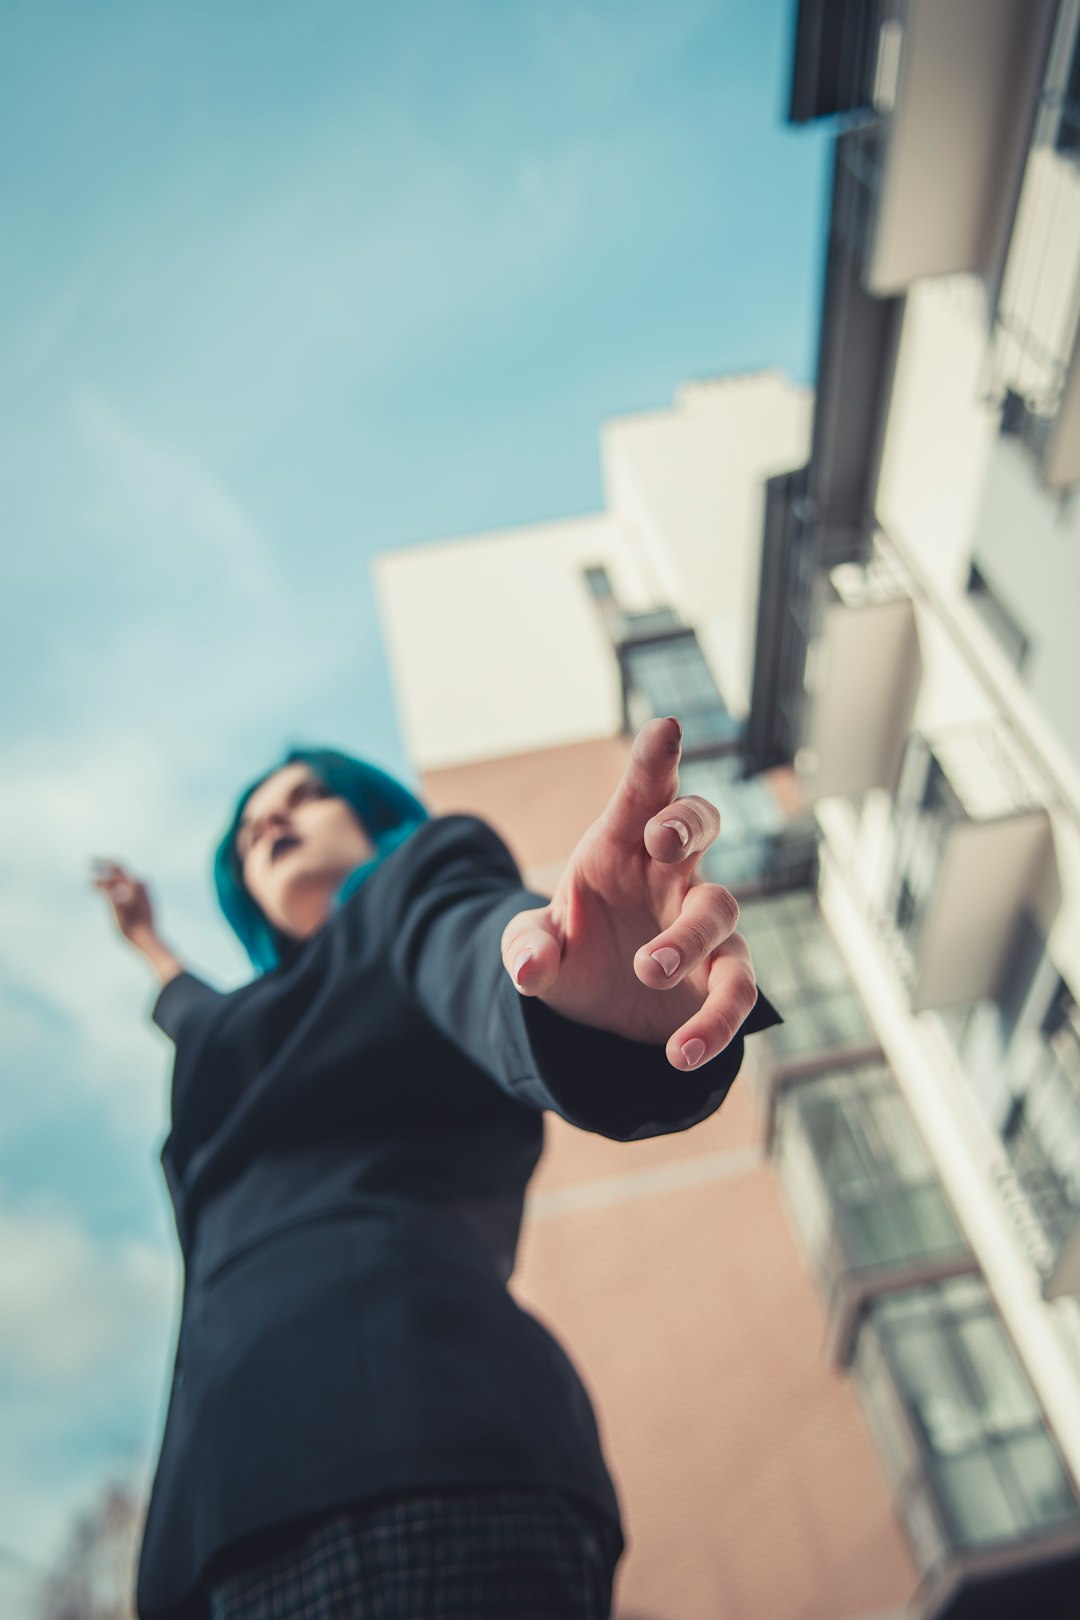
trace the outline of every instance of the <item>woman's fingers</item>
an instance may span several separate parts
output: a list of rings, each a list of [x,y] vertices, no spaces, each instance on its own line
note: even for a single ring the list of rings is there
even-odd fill
[[[709,883],[692,883],[686,892],[681,912],[677,922],[640,948],[633,959],[637,978],[652,988],[663,989],[679,984],[689,974],[693,972],[735,933],[739,918],[739,907],[733,895],[721,885]]]
[[[700,795],[687,795],[671,802],[646,821],[644,832],[646,848],[651,857],[666,864],[680,863],[692,856],[699,856],[714,843],[721,830],[721,816],[717,807]]]
[[[146,885],[116,862],[97,860],[95,864],[96,874],[90,881],[109,899],[117,926],[124,937],[134,942],[137,936],[153,930],[154,912]]]
[[[639,847],[642,826],[678,792],[678,769],[681,752],[682,727],[675,716],[648,720],[634,737],[623,775],[599,821],[605,837],[627,848]]]
[[[134,893],[134,884],[128,873],[116,862],[95,858],[93,863],[96,875],[91,879],[94,886],[106,893],[110,898],[121,904],[131,899]]]
[[[562,961],[561,943],[550,921],[550,906],[520,912],[510,920],[503,932],[501,943],[502,960],[516,987],[525,993],[534,995],[547,989],[557,977]]]
[[[705,963],[709,964],[707,997],[698,1012],[669,1037],[666,1047],[667,1058],[678,1069],[698,1068],[726,1048],[756,1003],[757,989],[748,944],[736,931],[740,912],[734,896],[720,885],[700,883],[689,886],[678,921],[638,951],[634,963],[638,978],[655,989],[676,986]]]
[[[757,987],[748,947],[740,935],[734,933],[716,952],[709,969],[709,994],[699,1011],[671,1035],[666,1045],[666,1055],[674,1067],[682,1070],[697,1069],[724,1050],[730,1043],[753,1008],[757,998]]]

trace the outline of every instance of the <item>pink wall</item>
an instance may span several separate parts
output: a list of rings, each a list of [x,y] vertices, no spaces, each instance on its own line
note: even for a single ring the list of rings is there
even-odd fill
[[[912,1596],[916,1575],[853,1384],[826,1360],[823,1305],[794,1240],[774,1171],[764,1155],[746,1068],[719,1113],[688,1132],[631,1144],[611,1142],[547,1117],[545,1155],[532,1183],[513,1291],[565,1345],[592,1396],[623,1508],[628,1547],[617,1576],[615,1614],[621,1620],[844,1620],[898,1609]],[[561,862],[616,787],[628,747],[617,737],[431,773],[424,780],[425,797],[436,811],[467,810],[489,819],[509,844],[524,872]]]

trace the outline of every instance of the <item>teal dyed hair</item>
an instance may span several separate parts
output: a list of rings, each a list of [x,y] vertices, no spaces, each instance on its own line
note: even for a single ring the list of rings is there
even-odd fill
[[[251,795],[264,780],[286,766],[303,761],[333,795],[343,797],[353,809],[376,850],[375,857],[353,869],[335,895],[331,906],[336,910],[395,848],[432,817],[422,802],[393,777],[372,764],[334,749],[292,747],[282,760],[246,788],[236,806],[229,828],[216,849],[213,867],[214,882],[220,907],[260,975],[287,964],[297,955],[304,942],[284,934],[267,919],[246,888],[235,843],[241,816]]]

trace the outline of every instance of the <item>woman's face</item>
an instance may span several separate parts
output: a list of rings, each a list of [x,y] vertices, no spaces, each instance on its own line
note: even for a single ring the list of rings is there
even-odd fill
[[[347,800],[333,795],[309,766],[298,761],[273,773],[254,790],[244,809],[235,842],[246,888],[269,921],[292,938],[304,939],[317,931],[329,916],[332,897],[353,868],[374,856],[375,848]]]

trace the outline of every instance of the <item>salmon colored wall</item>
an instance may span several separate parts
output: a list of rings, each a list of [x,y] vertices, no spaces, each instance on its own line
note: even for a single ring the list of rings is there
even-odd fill
[[[545,1153],[531,1185],[512,1292],[552,1330],[574,1360],[594,1401],[607,1458],[621,1498],[628,1545],[616,1580],[617,1620],[847,1620],[898,1610],[911,1596],[918,1581],[853,1384],[826,1360],[824,1307],[791,1232],[775,1171],[765,1157],[750,1081],[751,1057],[719,1112],[692,1130],[638,1143],[615,1143],[547,1115]],[[551,890],[529,874],[556,872],[615,788],[628,756],[625,738],[605,739],[428,774],[423,784],[426,800],[437,813],[466,810],[490,820],[514,852],[529,887]]]

